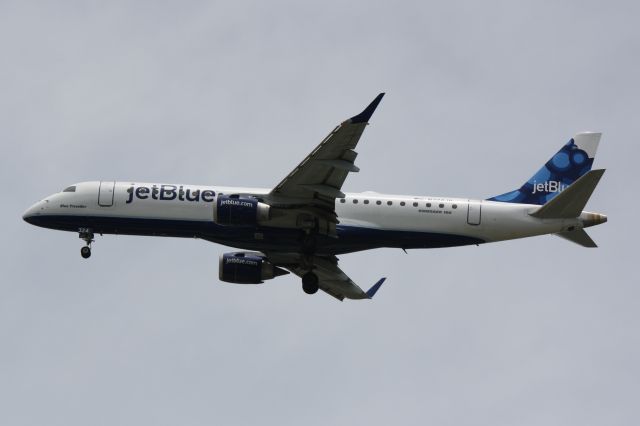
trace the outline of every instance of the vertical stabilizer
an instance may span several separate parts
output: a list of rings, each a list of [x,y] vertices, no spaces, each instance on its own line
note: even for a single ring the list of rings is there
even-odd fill
[[[533,176],[519,188],[510,192],[490,198],[488,199],[493,201],[542,205],[551,200],[565,189],[591,170],[602,133],[585,132],[577,134],[566,144]]]

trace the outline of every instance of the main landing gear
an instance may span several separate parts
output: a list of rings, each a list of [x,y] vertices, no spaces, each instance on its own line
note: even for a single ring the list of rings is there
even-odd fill
[[[312,272],[306,272],[302,277],[302,287],[304,292],[308,294],[314,294],[319,290],[318,282],[318,278],[316,274]]]
[[[85,241],[86,245],[81,248],[81,256],[85,259],[89,258],[91,255],[91,244],[94,240],[94,234],[90,231],[81,231],[79,234],[79,238]]]

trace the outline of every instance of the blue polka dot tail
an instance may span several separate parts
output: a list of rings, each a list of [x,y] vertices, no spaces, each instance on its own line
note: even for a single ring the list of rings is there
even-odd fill
[[[488,199],[490,201],[531,204],[542,205],[549,201],[586,173],[591,170],[600,139],[601,133],[588,133],[578,133],[568,142],[535,174],[526,182],[520,188]]]

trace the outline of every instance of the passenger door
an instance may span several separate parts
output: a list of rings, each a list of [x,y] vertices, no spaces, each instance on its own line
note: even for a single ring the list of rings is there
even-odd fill
[[[104,207],[108,207],[113,206],[115,181],[100,181],[98,201],[99,206]]]

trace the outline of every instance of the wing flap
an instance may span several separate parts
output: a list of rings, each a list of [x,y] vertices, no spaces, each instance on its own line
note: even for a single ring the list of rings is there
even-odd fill
[[[343,170],[349,172],[359,172],[360,169],[351,162],[341,159],[334,160],[330,159],[316,159],[315,162],[322,164],[328,165],[337,168],[335,169]]]
[[[346,197],[344,193],[338,189],[332,186],[325,184],[300,184],[299,186],[304,189],[311,191],[313,191],[330,198],[339,198]]]

